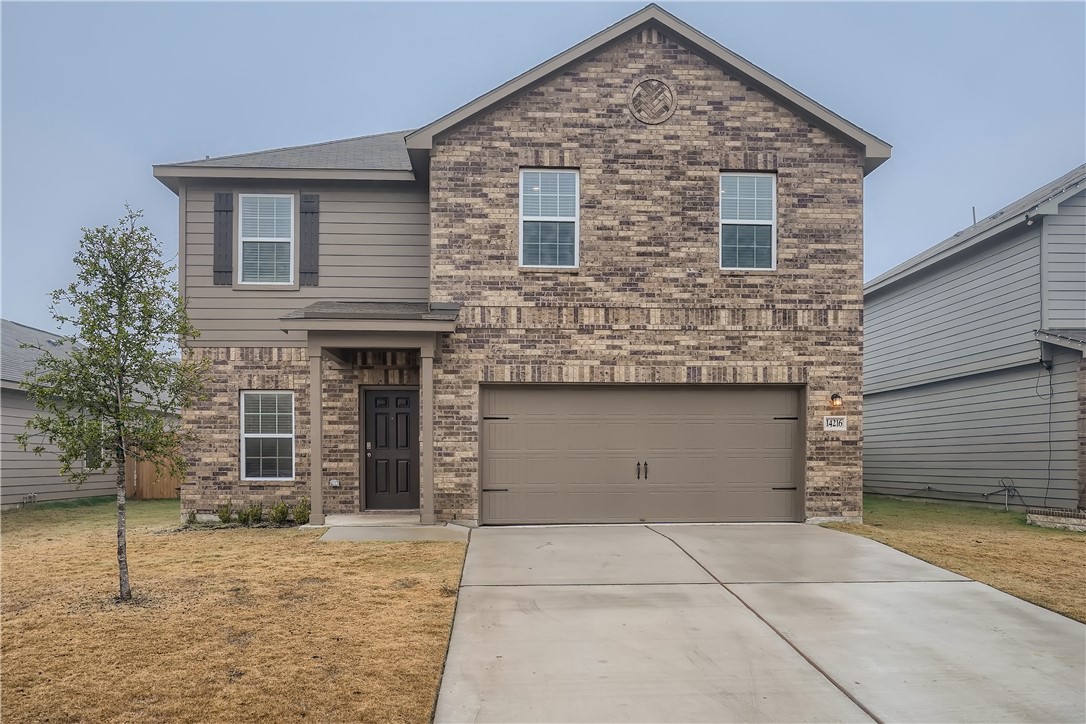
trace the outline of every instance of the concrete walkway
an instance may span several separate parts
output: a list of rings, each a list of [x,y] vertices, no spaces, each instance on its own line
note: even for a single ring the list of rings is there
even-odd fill
[[[1086,720],[1086,626],[863,538],[811,526],[734,524],[478,529],[472,533],[435,720],[439,722],[871,722],[1081,722]]]

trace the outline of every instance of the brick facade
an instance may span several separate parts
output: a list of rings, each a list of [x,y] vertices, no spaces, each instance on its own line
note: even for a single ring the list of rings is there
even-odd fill
[[[456,333],[444,336],[434,367],[434,511],[438,520],[478,518],[479,440],[479,384],[502,382],[716,384],[789,384],[806,388],[806,518],[861,518],[862,230],[863,161],[861,153],[654,31],[642,31],[561,73],[543,84],[436,140],[430,162],[431,300],[462,304]],[[294,501],[309,494],[309,372],[304,348],[206,347],[192,353],[212,359],[208,401],[185,414],[185,424],[200,440],[191,450],[188,482],[182,489],[182,509],[212,512],[222,503]],[[418,385],[419,361],[412,353],[367,351],[353,370],[324,362],[324,480],[340,479],[339,489],[324,486],[325,513],[347,513],[359,510],[359,391],[362,385]],[[580,175],[580,265],[573,271],[519,269],[519,171],[526,167],[578,168]],[[730,272],[719,270],[719,180],[721,171],[771,171],[777,176],[777,270]],[[296,469],[293,482],[251,484],[240,479],[239,392],[250,388],[295,391]],[[674,94],[674,112],[660,123],[641,123],[629,109],[631,90],[646,77],[660,79]],[[849,415],[848,432],[824,433],[821,424],[834,391],[844,396],[845,405],[831,413]]]
[[[310,426],[309,367],[305,348],[229,348],[209,347],[190,350],[198,359],[211,359],[211,368],[205,380],[208,398],[182,415],[186,430],[197,436],[198,443],[188,446],[188,474],[181,491],[182,512],[211,513],[228,502],[235,506],[262,503],[266,509],[281,499],[291,504],[310,495]],[[340,488],[324,487],[325,513],[355,513],[360,509],[359,472],[359,391],[365,386],[418,385],[418,358],[411,352],[362,351],[354,369],[342,369],[326,359],[323,369],[324,429],[323,480],[339,479]],[[241,479],[239,401],[242,390],[281,390],[294,392],[295,442],[295,475],[292,481],[245,481]]]
[[[463,304],[456,334],[447,336],[435,375],[435,500],[438,519],[478,517],[478,385],[487,382],[683,383],[798,384],[807,386],[806,511],[808,519],[861,517],[862,160],[858,152],[657,33],[646,31],[615,45],[436,141],[431,160],[431,298]],[[518,266],[519,170],[526,167],[572,167],[580,171],[580,267],[571,272],[521,270]],[[718,175],[725,170],[776,172],[778,202],[777,271],[727,272],[719,270]],[[632,88],[644,77],[661,78],[674,90],[678,107],[667,121],[652,126],[636,120],[627,106]],[[833,391],[844,395],[847,433],[823,433],[822,419]]]

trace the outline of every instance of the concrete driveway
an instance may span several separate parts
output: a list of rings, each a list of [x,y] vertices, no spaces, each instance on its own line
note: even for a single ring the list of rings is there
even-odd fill
[[[1086,716],[1086,626],[863,538],[806,525],[729,525],[484,528],[472,532],[436,716],[436,722],[872,722],[1083,722]]]

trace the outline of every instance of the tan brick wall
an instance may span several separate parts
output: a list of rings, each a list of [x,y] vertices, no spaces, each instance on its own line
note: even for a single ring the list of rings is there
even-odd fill
[[[618,44],[436,142],[431,165],[432,299],[463,304],[458,332],[447,337],[435,374],[435,507],[439,519],[477,517],[478,443],[478,385],[483,382],[805,383],[808,393],[806,489],[808,518],[861,516],[862,169],[859,153],[668,40],[652,43],[653,33]],[[519,169],[556,166],[580,169],[580,268],[571,274],[518,269]],[[722,272],[718,262],[718,189],[721,170],[774,170],[778,180],[777,272]],[[644,76],[662,77],[676,92],[679,107],[665,123],[644,126],[626,107],[633,86]],[[848,433],[823,434],[821,420],[833,391],[845,396]]]
[[[211,347],[190,350],[198,358],[211,359],[211,368],[206,378],[207,400],[183,414],[185,427],[197,436],[197,443],[188,446],[188,473],[181,491],[182,511],[213,512],[228,501],[236,506],[260,502],[266,509],[280,499],[292,504],[310,495],[310,459],[309,366],[305,348],[233,348]],[[366,385],[418,385],[418,360],[415,354],[403,352],[368,351],[362,354],[357,368],[344,370],[326,360],[323,369],[324,427],[324,504],[326,513],[350,513],[359,511],[359,390]],[[293,390],[295,402],[295,476],[293,481],[253,482],[241,480],[239,399],[243,390]],[[341,480],[340,489],[330,488],[326,482],[334,478]]]

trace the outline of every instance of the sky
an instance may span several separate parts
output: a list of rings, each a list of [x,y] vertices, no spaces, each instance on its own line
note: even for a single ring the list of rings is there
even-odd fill
[[[49,292],[72,281],[81,228],[117,222],[126,203],[139,210],[171,256],[177,249],[177,197],[152,177],[152,165],[420,127],[640,9],[644,3],[608,2],[582,3],[34,3],[2,2],[0,8],[0,233],[3,317],[50,330]],[[828,108],[893,145],[893,157],[865,181],[865,279],[870,279],[971,224],[973,206],[980,219],[1086,161],[1086,3],[660,2],[665,9]]]

